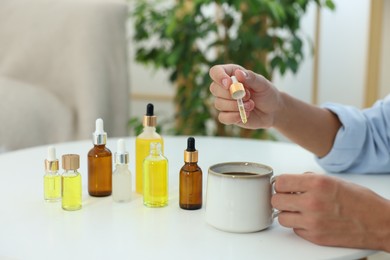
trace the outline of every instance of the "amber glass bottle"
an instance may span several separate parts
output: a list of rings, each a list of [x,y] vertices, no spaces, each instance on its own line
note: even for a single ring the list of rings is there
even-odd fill
[[[112,154],[110,150],[106,146],[106,141],[107,135],[103,129],[103,119],[96,119],[96,130],[93,134],[93,139],[94,147],[89,151],[88,156],[88,191],[90,195],[98,197],[107,196],[111,195],[112,191]]]
[[[202,172],[201,168],[197,165],[198,159],[198,152],[195,148],[195,140],[193,137],[189,137],[187,141],[187,148],[184,152],[184,160],[185,164],[180,171],[180,191],[179,202],[181,209],[192,210],[200,209],[202,206]]]

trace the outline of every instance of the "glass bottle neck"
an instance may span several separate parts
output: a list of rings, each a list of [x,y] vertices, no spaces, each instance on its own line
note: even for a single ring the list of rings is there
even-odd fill
[[[159,143],[151,143],[150,148],[150,155],[154,156],[158,156],[161,155],[161,144]]]
[[[64,175],[78,175],[79,174],[77,170],[65,170],[64,173]]]
[[[156,132],[156,127],[149,126],[145,126],[143,129],[144,132],[147,133],[151,133]]]
[[[58,171],[56,170],[57,171],[47,170],[45,171],[47,175],[48,174],[54,175],[58,174]]]
[[[116,166],[117,169],[128,169],[128,164],[117,163]]]

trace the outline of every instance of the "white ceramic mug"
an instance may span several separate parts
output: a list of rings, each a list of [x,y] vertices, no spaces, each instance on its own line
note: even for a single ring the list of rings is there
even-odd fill
[[[272,224],[274,216],[277,216],[277,211],[272,208],[271,203],[273,180],[273,170],[271,167],[261,164],[249,162],[228,162],[214,165],[209,168],[208,172],[206,196],[205,211],[206,222],[218,229],[225,231],[242,233],[259,231],[267,228]]]

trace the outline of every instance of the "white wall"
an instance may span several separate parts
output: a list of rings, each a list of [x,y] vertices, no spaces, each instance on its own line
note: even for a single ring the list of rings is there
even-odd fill
[[[368,44],[368,39],[370,4],[370,0],[334,0],[336,7],[336,12],[326,11],[322,12],[320,53],[319,76],[319,103],[330,101],[337,102],[362,107],[364,100],[364,94],[366,63]]]
[[[308,9],[304,17],[302,17],[301,24],[301,35],[304,41],[303,49],[304,57],[304,61],[300,64],[299,68],[298,73],[294,74],[289,72],[282,76],[277,72],[274,73],[273,78],[273,82],[275,86],[279,89],[307,102],[311,102],[312,91],[313,71],[313,67],[314,63],[312,46],[314,43],[315,28],[316,10],[316,6],[313,4],[311,4]]]

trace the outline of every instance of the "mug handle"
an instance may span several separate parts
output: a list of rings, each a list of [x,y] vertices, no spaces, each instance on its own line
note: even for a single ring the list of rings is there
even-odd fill
[[[272,176],[271,178],[272,194],[273,196],[275,193],[275,189],[274,187],[276,179],[276,176]],[[274,208],[272,208],[272,217],[273,219],[278,217],[278,216],[281,211]]]

